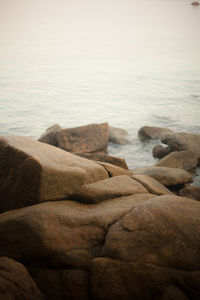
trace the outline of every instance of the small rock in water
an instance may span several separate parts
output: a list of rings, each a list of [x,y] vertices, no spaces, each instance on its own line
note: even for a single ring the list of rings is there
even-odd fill
[[[138,135],[140,139],[144,140],[149,139],[157,139],[161,138],[165,135],[168,134],[173,133],[173,131],[167,128],[157,127],[144,126],[138,131]]]
[[[196,2],[192,2],[191,5],[195,6],[199,6],[200,4],[199,2],[195,1]]]
[[[170,153],[170,151],[168,147],[164,147],[161,145],[157,145],[153,148],[152,153],[154,158],[159,158],[159,159],[164,157]]]
[[[128,132],[123,129],[110,126],[109,127],[109,141],[113,143],[122,145],[126,144],[130,142],[127,137],[128,137]]]

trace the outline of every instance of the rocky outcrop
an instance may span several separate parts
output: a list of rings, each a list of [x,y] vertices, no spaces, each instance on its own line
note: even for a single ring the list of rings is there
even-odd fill
[[[162,167],[166,167],[183,169],[187,171],[194,169],[198,164],[198,159],[195,153],[191,151],[176,151],[169,154],[155,164],[155,166]]]
[[[108,124],[106,123],[102,123],[104,124],[90,124],[90,125],[73,128],[65,129],[56,133],[56,137],[58,145],[58,147],[67,151],[74,153],[90,153],[103,152],[107,152],[108,143],[109,137]]]
[[[75,194],[74,192],[73,198],[84,203],[96,203],[109,199],[125,196],[137,194],[143,194],[148,193],[147,189],[142,186],[139,182],[125,175],[120,175],[122,176],[118,176],[111,178],[99,181],[95,183],[83,185]]]
[[[42,134],[38,140],[41,142],[49,144],[55,146],[57,146],[57,140],[55,134],[63,129],[57,124],[55,124],[50,127],[46,129],[46,131]]]
[[[128,132],[123,129],[110,126],[109,127],[109,141],[113,143],[122,145],[127,144],[130,142],[128,138]]]
[[[90,205],[83,204],[72,201],[47,202],[36,205],[7,212],[0,215],[0,256],[6,255],[26,264],[33,262],[38,265],[40,264],[55,268],[65,268],[88,269],[88,265],[92,258],[99,256],[105,237],[110,225],[119,220],[122,216],[141,203],[156,196],[149,194],[142,194],[108,200],[98,204]]]
[[[158,158],[159,158],[159,159],[164,157],[170,153],[170,152],[168,147],[164,147],[161,145],[157,145],[153,148],[152,153],[153,157]]]
[[[131,177],[140,183],[147,189],[149,193],[157,195],[171,195],[174,194],[163,185],[158,182],[158,181],[151,177],[147,175],[132,175]]]
[[[138,135],[142,140],[151,139],[157,139],[161,138],[167,134],[169,134],[173,133],[173,131],[167,128],[157,127],[144,126],[138,131]]]
[[[193,151],[191,152],[196,153],[197,156],[200,157],[200,135],[198,134],[194,134],[183,132],[179,132],[181,133],[175,133],[167,135],[161,138],[161,141],[165,144],[167,144],[171,152],[174,151]]]
[[[181,185],[187,183],[189,183],[193,181],[192,175],[186,171],[181,169],[176,168],[160,167],[155,166],[151,167],[146,167],[136,168],[132,170],[133,175],[147,175],[154,178],[156,180],[160,183],[165,186],[170,186]]]
[[[81,157],[95,161],[105,162],[111,164],[112,164],[125,169],[128,169],[125,159],[116,157],[115,156],[111,156],[103,153],[96,153],[92,154],[86,153],[74,153],[77,155]]]
[[[101,166],[91,161],[75,156],[72,154],[52,146],[28,138],[15,136],[0,137],[0,212],[30,205],[40,202],[52,200],[65,199],[69,197],[74,191],[82,185],[103,179],[108,177],[106,170]]]
[[[182,196],[190,198],[196,200],[200,201],[200,187],[193,185],[186,184],[184,187],[179,190],[179,195]]]
[[[17,262],[12,259],[5,257],[0,257],[0,299],[3,300],[16,300],[14,299],[21,300],[27,299],[34,300],[44,300],[44,298],[24,266],[18,262]]]

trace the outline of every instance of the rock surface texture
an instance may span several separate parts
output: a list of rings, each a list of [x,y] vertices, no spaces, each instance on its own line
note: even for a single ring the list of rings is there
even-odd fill
[[[51,200],[66,199],[78,188],[85,183],[89,183],[109,177],[107,171],[101,166],[91,161],[75,156],[72,154],[52,146],[28,138],[15,136],[0,137],[0,212],[30,205],[40,202]]]
[[[180,189],[179,194],[179,195],[190,198],[196,200],[200,201],[200,187],[198,186],[196,186],[187,184],[182,188]]]
[[[12,259],[5,257],[0,257],[0,299],[3,300],[16,300],[14,299],[21,300],[27,299],[34,300],[44,300],[44,298],[24,266],[21,264],[17,262]]]
[[[151,139],[157,139],[161,138],[166,135],[169,134],[173,133],[173,131],[167,128],[156,127],[144,126],[138,131],[138,135],[142,140]]]
[[[56,133],[56,137],[58,145],[58,147],[67,151],[74,153],[88,153],[103,152],[107,152],[108,143],[109,137],[108,124],[106,123],[102,123],[104,124],[90,124],[90,125],[73,128],[65,129]]]

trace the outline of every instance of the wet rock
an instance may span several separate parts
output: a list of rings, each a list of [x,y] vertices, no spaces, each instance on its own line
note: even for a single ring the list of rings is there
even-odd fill
[[[194,152],[190,151],[174,151],[166,156],[154,165],[160,167],[166,167],[183,169],[187,171],[194,169],[198,164],[198,160],[197,156]]]
[[[169,149],[168,147],[164,147],[161,145],[156,145],[153,149],[152,151],[153,157],[158,158],[159,158],[159,159],[164,157],[170,153]]]
[[[154,178],[156,180],[160,183],[165,186],[170,186],[181,185],[187,183],[189,183],[193,181],[192,175],[186,171],[181,169],[175,168],[161,167],[154,166],[150,167],[146,167],[136,168],[132,170],[133,175],[147,175]]]
[[[37,299],[38,300],[44,300],[44,299],[41,293],[32,279],[24,266],[18,262],[17,262],[12,259],[5,257],[0,257],[0,299],[3,300],[16,300],[14,299],[21,300],[28,299],[33,300]]]
[[[58,300],[64,300],[68,299],[73,300],[89,300],[90,298],[89,280],[89,276],[88,272],[82,270],[70,269],[53,269],[42,266],[30,266],[29,269],[30,274],[37,284],[45,298],[45,299]]]
[[[57,124],[55,124],[50,127],[46,129],[46,131],[42,134],[38,140],[38,141],[49,144],[55,146],[57,146],[57,140],[55,136],[56,133],[62,130],[62,128]]]
[[[184,187],[179,190],[179,195],[182,196],[190,198],[196,200],[200,201],[200,187],[193,185],[186,184]]]
[[[111,156],[103,153],[96,153],[92,154],[86,153],[74,153],[77,155],[84,158],[96,161],[104,162],[115,165],[122,168],[127,169],[128,169],[125,159],[116,157],[115,156]]]
[[[30,205],[40,202],[67,198],[78,188],[85,183],[89,183],[103,179],[108,177],[106,170],[101,166],[89,160],[84,159],[52,146],[24,137],[12,136],[0,137],[0,212]]]
[[[92,184],[88,184],[84,185],[73,195],[74,199],[76,199],[84,203],[96,203],[109,199],[125,196],[137,194],[143,194],[148,193],[147,189],[142,186],[139,182],[125,175],[121,175],[119,176],[114,177],[104,180],[102,180]]]
[[[131,178],[132,178],[139,182],[147,189],[149,193],[157,195],[171,195],[174,194],[163,185],[158,182],[158,181],[151,177],[147,175],[132,175]]]
[[[108,142],[109,136],[108,125],[107,123],[104,123],[100,124],[90,124],[90,125],[73,128],[65,129],[61,131],[56,133],[56,136],[59,149],[60,148],[73,153],[88,153],[103,152],[107,152]]]
[[[146,264],[151,264],[168,268],[185,270],[189,272],[192,271],[200,270],[200,258],[199,254],[200,248],[200,203],[191,199],[175,196],[165,195],[151,199],[139,205],[117,222],[111,226],[106,237],[106,240],[101,252],[101,256],[113,258],[125,262],[136,262]]]
[[[195,6],[199,6],[200,4],[199,2],[195,1],[196,2],[192,2],[191,5]]]
[[[169,134],[173,133],[173,131],[167,128],[157,127],[144,126],[138,131],[138,135],[140,139],[144,140],[149,139],[156,139],[161,138],[167,134]]]
[[[110,126],[109,127],[109,141],[113,143],[122,145],[127,144],[130,142],[128,138],[128,132],[123,129]]]
[[[112,177],[121,175],[125,175],[129,176],[133,173],[131,171],[114,165],[112,164],[107,163],[103,162],[98,162],[97,160],[96,164],[97,163],[105,168],[105,169],[108,173],[109,177]]]
[[[90,205],[82,204],[72,201],[55,201],[47,202],[7,212],[0,215],[0,256],[6,255],[26,264],[40,264],[55,268],[66,268],[87,269],[91,259],[99,255],[105,239],[105,235],[108,230],[109,226],[118,220],[133,208],[145,201],[156,196],[149,194],[140,194],[105,201],[99,204]]]
[[[179,132],[181,133],[175,133],[164,136],[161,140],[164,144],[167,144],[171,152],[174,151],[190,151],[195,152],[198,157],[200,157],[200,135],[198,134],[194,134],[183,132]]]

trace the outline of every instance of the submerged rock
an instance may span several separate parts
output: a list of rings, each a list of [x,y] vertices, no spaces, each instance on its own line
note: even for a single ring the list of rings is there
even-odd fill
[[[16,261],[7,257],[0,257],[0,299],[3,300],[22,300],[26,299],[33,300],[37,299],[38,300],[44,300],[44,298],[34,282],[26,269],[23,265]]]
[[[103,179],[108,178],[108,173],[103,167],[89,160],[84,159],[50,145],[33,140],[25,137],[14,136],[0,137],[0,212],[21,207],[32,205],[40,202],[52,200],[65,199],[69,197],[75,190],[85,183],[89,183]]]
[[[113,143],[122,145],[127,144],[130,142],[128,138],[128,132],[123,129],[110,126],[109,127],[109,141]]]
[[[91,124],[86,126],[82,126],[74,128],[64,129],[63,130],[56,133],[56,137],[58,145],[58,147],[67,151],[74,153],[82,152],[84,153],[107,152],[108,142],[109,136],[108,125],[107,123],[104,123],[100,124]]]
[[[146,167],[136,168],[132,170],[133,175],[143,174],[152,177],[160,183],[164,185],[165,186],[172,186],[179,185],[192,182],[193,180],[192,175],[186,171],[181,169],[176,168],[160,167],[155,166],[151,167]]]
[[[138,131],[138,135],[142,140],[149,139],[156,139],[161,138],[167,134],[169,134],[173,133],[173,131],[167,128],[157,127],[144,126]]]

